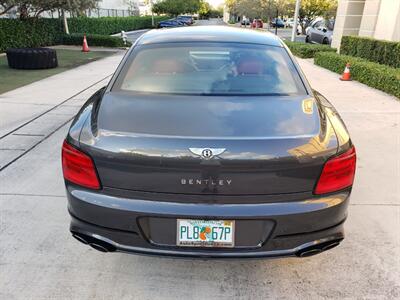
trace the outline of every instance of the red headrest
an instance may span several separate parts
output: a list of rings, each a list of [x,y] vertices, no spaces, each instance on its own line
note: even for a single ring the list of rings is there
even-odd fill
[[[180,73],[184,72],[184,64],[178,61],[170,59],[161,59],[153,62],[152,69],[151,67],[153,73],[166,74]]]
[[[259,74],[263,73],[263,68],[262,64],[258,61],[253,59],[249,59],[247,60],[243,60],[238,64],[237,69],[238,73],[242,75],[251,74]]]

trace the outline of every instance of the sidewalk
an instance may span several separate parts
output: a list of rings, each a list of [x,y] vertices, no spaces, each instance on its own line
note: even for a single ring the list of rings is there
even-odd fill
[[[114,55],[41,80],[17,89],[0,95],[0,170],[34,147],[62,125],[71,120],[85,101],[97,90],[106,84],[126,51],[120,51]]]

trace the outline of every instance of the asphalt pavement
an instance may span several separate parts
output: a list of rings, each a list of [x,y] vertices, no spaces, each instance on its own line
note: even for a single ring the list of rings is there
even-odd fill
[[[291,258],[267,260],[199,260],[150,257],[115,253],[101,253],[81,244],[71,237],[68,230],[69,222],[61,170],[60,149],[71,119],[91,93],[106,84],[122,57],[121,53],[51,77],[13,91],[0,95],[0,164],[3,168],[0,172],[0,299],[301,299],[400,299],[400,102],[393,97],[356,82],[343,82],[338,80],[338,75],[316,66],[309,60],[298,60],[315,90],[324,93],[336,107],[345,121],[357,148],[358,156],[357,174],[346,224],[346,239],[339,247],[310,258]]]
[[[281,38],[285,40],[291,40],[292,33],[292,29],[290,28],[278,28],[276,32],[274,28],[269,28],[268,31],[274,34],[277,33],[277,35]],[[296,35],[295,37],[295,41],[297,42],[301,42],[305,43],[305,35],[301,34],[302,35]]]

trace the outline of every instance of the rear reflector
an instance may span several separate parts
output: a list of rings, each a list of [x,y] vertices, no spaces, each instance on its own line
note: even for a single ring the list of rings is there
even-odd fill
[[[64,178],[69,181],[78,185],[92,189],[100,189],[100,183],[98,179],[95,167],[91,157],[75,148],[69,144],[65,140],[62,147],[62,165]]]
[[[346,152],[338,156],[332,158],[327,161],[324,166],[322,172],[315,189],[313,194],[322,194],[329,193],[341,190],[348,187],[352,186],[354,178],[356,165],[356,152],[354,146]]]

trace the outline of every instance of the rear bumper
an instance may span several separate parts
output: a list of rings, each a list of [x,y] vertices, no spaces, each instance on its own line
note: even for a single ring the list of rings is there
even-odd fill
[[[77,188],[72,186],[67,186],[68,208],[72,218],[70,229],[72,233],[102,241],[114,251],[166,256],[214,258],[245,258],[295,256],[304,251],[320,245],[326,245],[333,241],[340,241],[344,238],[343,224],[346,217],[350,191],[346,191],[336,194],[307,200],[275,203],[249,204],[215,204],[167,202],[151,200],[130,199],[110,196]],[[236,233],[237,247],[216,249],[176,247],[174,238],[176,234],[173,229],[177,218],[213,219],[234,219],[241,230]],[[159,242],[160,235],[166,237],[163,243]],[[252,224],[260,230],[249,230]],[[258,236],[248,237],[256,231]]]

